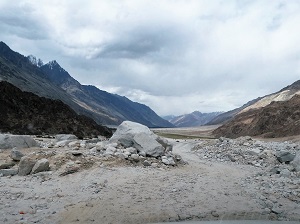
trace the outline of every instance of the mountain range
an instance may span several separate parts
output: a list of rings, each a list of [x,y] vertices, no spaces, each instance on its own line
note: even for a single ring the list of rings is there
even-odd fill
[[[140,123],[150,127],[173,127],[172,124],[158,116],[152,109],[145,105],[132,101],[125,97],[103,91],[91,85],[82,85],[76,80],[54,60],[46,64],[32,56],[26,57],[10,49],[4,42],[0,42],[0,80],[7,81],[23,91],[30,92],[35,94],[41,97],[45,97],[51,99],[60,100],[67,105],[78,114],[90,117],[99,124],[110,125],[119,125],[123,120],[128,120]]]
[[[223,136],[233,138],[245,135],[267,137],[283,137],[287,136],[300,135],[300,80],[299,80],[275,93],[256,99],[233,111],[227,112],[229,119],[226,120],[222,126],[216,129],[213,133],[216,137]],[[219,117],[225,117],[222,113]]]
[[[166,119],[171,123],[177,127],[193,127],[205,125],[217,116],[221,114],[222,114],[222,112],[202,113],[198,111],[195,111],[191,113],[178,116],[172,116],[172,115],[164,117]]]

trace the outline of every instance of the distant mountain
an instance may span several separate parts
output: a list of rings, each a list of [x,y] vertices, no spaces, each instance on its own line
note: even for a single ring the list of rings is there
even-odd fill
[[[162,118],[168,121],[169,121],[177,116],[173,115],[165,115],[167,116],[162,116]]]
[[[0,41],[0,80],[8,81],[23,91],[31,92],[40,96],[52,99],[57,99],[62,101],[78,113],[88,116],[95,120],[98,124],[117,125],[125,120],[129,120],[141,123],[150,127],[170,127],[174,125],[159,117],[155,112],[145,105],[133,102],[126,98],[100,90],[95,87],[82,85],[68,74],[56,61],[52,61],[44,65],[41,61],[33,56],[25,57],[18,53],[13,51],[4,43]]]
[[[277,92],[260,98],[238,112],[231,120],[220,127],[213,132],[216,136],[222,136],[234,138],[244,135],[270,137],[281,137],[295,135],[300,135],[300,80]]]
[[[113,94],[100,90],[94,86],[88,85],[82,85],[76,80],[55,61],[51,61],[40,68],[47,75],[50,80],[71,95],[76,100],[78,104],[83,105],[99,116],[92,115],[96,121],[98,116],[103,120],[98,120],[108,124],[119,124],[125,120],[131,120],[148,126],[149,127],[172,127],[172,124],[158,116],[155,112],[145,105],[130,101],[128,98]]]
[[[59,100],[53,100],[38,96],[29,92],[24,92],[6,81],[1,81],[0,84],[0,115],[0,132],[9,132],[15,134],[51,134],[68,133],[75,134],[78,138],[89,137],[96,137],[100,135],[110,137],[113,133],[107,128],[99,125],[94,121],[92,119],[82,115],[79,115],[69,107]]]
[[[217,116],[223,112],[202,113],[198,111],[195,111],[189,114],[186,114],[179,116],[171,118],[169,121],[170,122],[177,127],[191,127],[204,125],[206,124],[210,121]]]

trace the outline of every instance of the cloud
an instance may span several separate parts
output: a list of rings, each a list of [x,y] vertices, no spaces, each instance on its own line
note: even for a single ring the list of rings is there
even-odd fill
[[[248,0],[214,0],[210,1],[198,0],[157,0],[92,1],[84,2],[80,0],[68,1],[64,0],[47,2],[19,0],[17,4],[6,1],[0,1],[0,37],[15,50],[25,54],[34,54],[45,61],[55,59],[79,81],[85,84],[92,84],[149,105],[160,114],[178,114],[195,110],[206,112],[232,109],[245,103],[253,98],[274,92],[300,78],[300,32],[297,28],[300,21],[300,3],[296,0],[285,1],[277,0],[272,1]]]

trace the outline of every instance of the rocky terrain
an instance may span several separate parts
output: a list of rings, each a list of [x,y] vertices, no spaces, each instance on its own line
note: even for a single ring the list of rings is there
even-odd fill
[[[110,139],[100,137],[92,139],[80,140],[73,135],[58,135],[53,138],[34,138],[23,136],[0,135],[0,173],[1,223],[146,223],[168,221],[196,220],[245,219],[274,220],[291,220],[300,221],[300,144],[299,140],[281,142],[257,140],[247,137],[232,139],[225,138],[213,139],[167,140],[157,136],[144,126],[130,122],[124,122]]]
[[[47,134],[70,133],[75,135],[81,138],[86,137],[94,137],[100,135],[109,137],[113,134],[109,129],[96,123],[92,119],[82,115],[77,115],[76,112],[62,102],[57,100],[53,100],[38,96],[32,93],[22,91],[8,82],[0,81],[0,115],[0,132],[8,132],[16,134],[33,134],[38,135]]]
[[[264,107],[254,108],[247,110],[239,114],[232,120],[215,130],[213,134],[218,137],[223,136],[234,138],[247,135],[253,136],[276,137],[280,137],[298,135],[300,134],[300,95],[294,95],[290,100],[273,102]]]

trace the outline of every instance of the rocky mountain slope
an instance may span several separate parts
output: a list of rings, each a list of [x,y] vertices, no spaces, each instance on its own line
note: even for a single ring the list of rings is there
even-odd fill
[[[234,118],[237,114],[245,108],[246,108],[251,105],[260,100],[262,98],[258,98],[253,100],[252,100],[248,102],[242,106],[238,108],[234,109],[224,113],[222,113],[217,116],[207,123],[207,125],[212,125],[223,124],[229,121]]]
[[[241,113],[246,112],[252,109],[256,109],[264,107],[275,101],[285,101],[290,99],[294,96],[296,95],[300,95],[300,79],[292,84],[284,88],[277,92],[252,100],[248,102],[242,106],[233,110],[226,112],[217,116],[209,122],[208,121],[208,125],[224,124],[225,123],[233,119],[237,114]]]
[[[0,84],[0,115],[0,132],[8,132],[16,134],[45,134],[72,133],[79,137],[94,137],[99,135],[106,136],[111,136],[111,131],[107,128],[99,125],[90,118],[82,115],[77,115],[76,112],[62,102],[61,101],[44,98],[29,92],[24,92],[6,81],[1,81]]]
[[[300,95],[295,94],[291,99],[284,101],[274,101],[264,107],[252,105],[250,109],[246,110],[247,108],[241,112],[233,119],[227,123],[215,130],[213,133],[216,136],[224,136],[232,138],[248,135],[252,136],[275,137],[283,137],[287,136],[300,135]],[[264,98],[261,102],[265,102]],[[281,93],[275,95],[281,95],[282,91]],[[255,105],[261,105],[260,103]]]
[[[202,113],[198,111],[195,111],[189,114],[186,114],[175,117],[171,117],[170,121],[169,119],[168,121],[173,124],[177,127],[192,127],[204,125],[206,124],[217,116],[221,114],[222,112],[203,113]]]
[[[52,99],[59,99],[68,105],[78,113],[91,117],[98,123],[110,125],[117,125],[125,120],[129,120],[141,123],[150,127],[170,127],[174,125],[159,117],[155,112],[145,105],[133,102],[126,98],[100,90],[93,86],[84,86],[71,77],[68,72],[63,69],[56,61],[43,65],[42,61],[32,56],[26,57],[18,53],[13,51],[4,43],[0,41],[0,79],[11,83],[22,90],[34,93],[38,95]]]
[[[62,68],[56,61],[52,61],[42,66],[41,68],[51,81],[59,86],[67,92],[76,99],[79,104],[84,105],[99,114],[106,117],[110,125],[111,124],[118,124],[125,120],[129,120],[144,124],[150,127],[171,127],[172,125],[168,122],[157,115],[148,107],[142,104],[137,103],[131,101],[125,97],[120,96],[115,94],[111,94],[105,91],[100,90],[94,86],[88,85],[81,85],[78,81],[71,77],[69,73]]]

